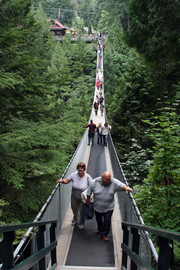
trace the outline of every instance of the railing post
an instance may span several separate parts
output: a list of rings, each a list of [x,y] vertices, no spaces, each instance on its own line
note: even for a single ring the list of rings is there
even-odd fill
[[[51,243],[55,241],[56,239],[55,229],[57,224],[58,223],[52,223],[50,229],[50,241]],[[57,260],[56,253],[56,248],[54,248],[51,252],[51,265],[52,267],[55,263],[56,265]]]
[[[128,247],[129,237],[129,230],[127,226],[123,225],[122,224],[123,236],[123,244],[127,245]],[[122,269],[123,267],[127,268],[127,255],[123,249],[122,254]]]
[[[132,252],[136,252],[134,253],[139,254],[139,250],[140,238],[140,234],[138,233],[138,229],[135,228],[131,228],[131,232],[133,236],[132,243]],[[137,270],[137,266],[131,259],[131,268],[129,269],[133,270]]]
[[[14,266],[13,248],[13,242],[15,239],[15,231],[10,231],[8,232],[4,232],[3,235],[3,240],[2,240],[0,248],[1,248],[2,260],[3,266],[3,270],[7,270],[13,268]]]
[[[171,248],[169,244],[169,240],[168,239],[161,236],[158,236],[157,239],[157,244],[159,247],[159,252],[158,261],[157,270],[169,270],[170,266]]]
[[[37,233],[37,246],[38,250],[40,250],[44,248],[44,232],[46,228],[46,226],[44,225],[41,226],[40,225]],[[39,261],[39,270],[43,270],[46,269],[45,266],[45,257],[43,258]]]

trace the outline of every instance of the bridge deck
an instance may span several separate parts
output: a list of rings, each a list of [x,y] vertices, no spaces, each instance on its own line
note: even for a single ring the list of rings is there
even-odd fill
[[[117,203],[114,211],[112,221],[112,230],[109,236],[110,240],[106,242],[102,240],[98,234],[96,234],[96,223],[95,218],[86,222],[83,230],[79,230],[78,226],[76,227],[71,225],[72,216],[72,212],[70,208],[69,208],[58,242],[57,254],[58,258],[58,270],[72,269],[94,269],[98,270],[103,269],[105,270],[120,269],[119,267],[121,258],[121,251],[120,244],[122,240],[121,237],[122,237],[120,213]],[[95,142],[94,146],[88,146],[84,161],[87,165],[87,172],[94,178],[101,175],[106,170],[110,170],[112,173],[111,165],[108,148],[101,145],[97,145],[97,139],[95,136]],[[94,123],[98,124],[99,122],[104,123],[104,117],[98,115],[93,118]]]
[[[114,258],[113,246],[112,235],[108,243],[103,241],[100,236],[96,234],[96,228],[97,230],[95,218],[92,220],[86,221],[85,227],[82,231],[77,227],[75,227],[72,238],[71,243],[66,262],[66,265],[81,266],[103,266],[110,267],[115,265]],[[106,169],[105,162],[105,154],[104,147],[100,145],[91,148],[88,165],[87,172],[94,178],[102,174]]]
[[[83,230],[79,230],[79,228],[71,225],[72,213],[70,206],[59,237],[57,250],[58,270],[72,269],[71,270],[77,269],[81,270],[88,269],[105,270],[120,269],[121,261],[121,248],[122,236],[120,212],[117,201],[117,196],[116,198],[115,209],[112,218],[112,230],[109,236],[111,240],[105,241],[100,238],[100,235],[96,234],[96,230],[97,230],[95,218],[86,222]],[[103,172],[107,170],[110,171],[113,177],[113,172],[111,166],[110,157],[108,147],[104,147],[103,145],[97,145],[97,138],[95,137],[94,146],[87,146],[84,162],[87,164],[87,172],[94,178],[102,175]],[[105,122],[105,117],[100,115],[100,110],[98,110],[98,114],[93,116],[93,121],[97,126],[100,122],[103,126]],[[96,78],[103,78],[103,58],[102,56],[101,65],[101,69],[97,69]],[[96,86],[95,88],[94,102],[96,99],[96,94],[98,94]],[[99,58],[100,56],[97,52],[97,63],[99,63]],[[102,92],[104,98],[104,86]]]

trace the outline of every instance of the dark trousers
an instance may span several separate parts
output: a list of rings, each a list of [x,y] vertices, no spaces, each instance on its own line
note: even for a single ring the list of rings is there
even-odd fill
[[[95,133],[89,133],[88,136],[88,143],[89,145],[91,140],[92,141],[92,145],[94,145],[94,139]]]
[[[103,135],[103,142],[106,147],[107,145],[107,143],[108,135]]]
[[[102,134],[97,133],[99,134],[97,134],[98,137],[97,142],[98,144],[102,144]]]
[[[100,213],[96,211],[95,212],[96,219],[98,227],[98,231],[100,231],[101,235],[104,236],[108,236],[106,235],[110,232],[111,226],[111,219],[113,212],[113,210],[109,210],[111,211],[108,211],[104,213]]]

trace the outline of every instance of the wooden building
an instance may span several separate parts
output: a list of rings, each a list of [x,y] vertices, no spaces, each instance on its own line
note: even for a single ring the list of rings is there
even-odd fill
[[[54,36],[58,38],[59,37],[64,37],[66,33],[66,31],[68,28],[61,24],[59,21],[55,20],[50,20],[51,25],[51,29],[50,29],[53,33]]]

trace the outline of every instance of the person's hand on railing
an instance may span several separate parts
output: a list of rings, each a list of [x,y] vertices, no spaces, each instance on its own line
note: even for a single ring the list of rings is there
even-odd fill
[[[63,181],[63,179],[60,179],[55,182],[57,183],[62,183]]]
[[[60,183],[67,184],[71,181],[67,178],[65,179],[60,179],[56,181],[56,183]]]
[[[125,185],[124,184],[123,188],[126,192],[127,194],[130,190],[130,192],[133,192],[133,189]]]

